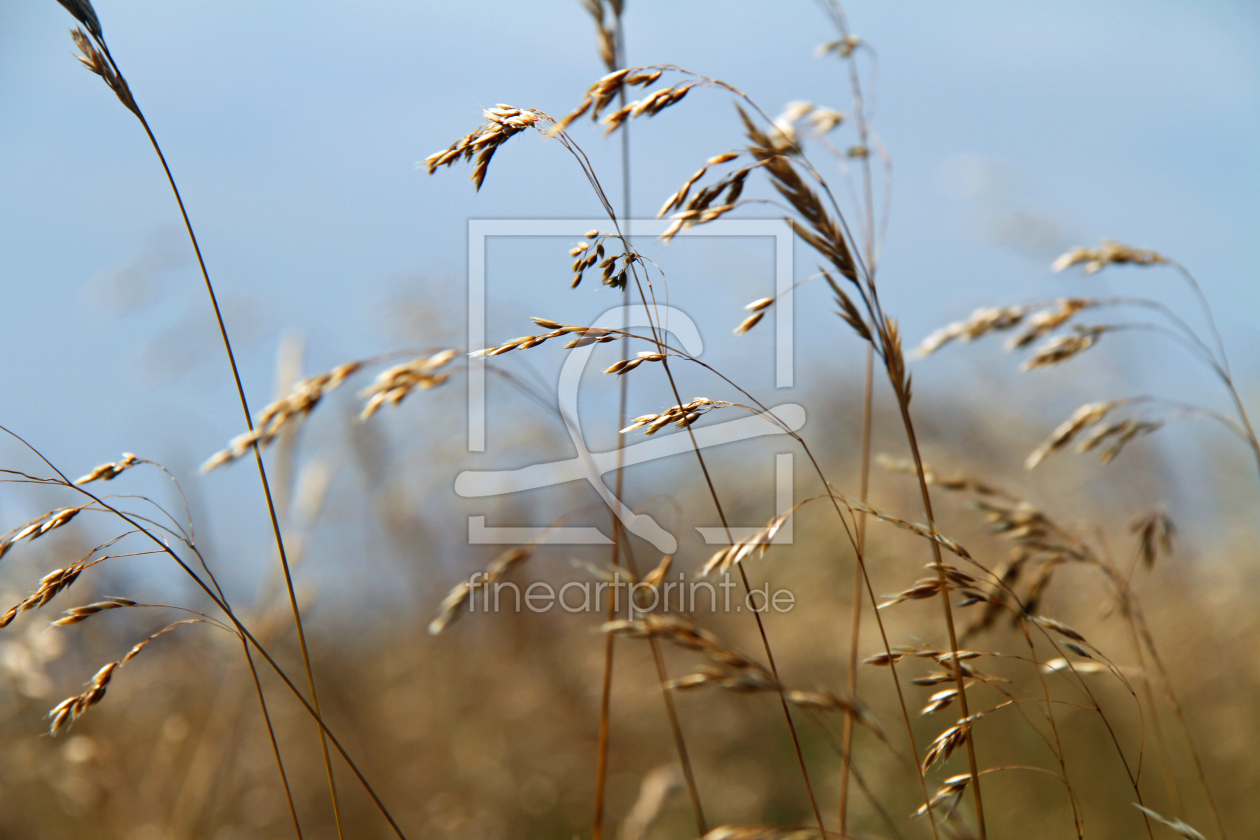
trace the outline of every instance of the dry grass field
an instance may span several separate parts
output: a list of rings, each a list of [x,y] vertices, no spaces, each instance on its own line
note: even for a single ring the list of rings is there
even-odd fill
[[[199,266],[202,305],[214,314],[241,432],[194,471],[163,467],[146,453],[103,454],[94,465],[57,463],[39,429],[4,428],[16,460],[3,466],[6,520],[0,527],[0,838],[506,838],[968,840],[1121,838],[1239,840],[1260,836],[1260,681],[1257,536],[1260,445],[1212,310],[1214,282],[1152,244],[1079,243],[1050,266],[1073,281],[1041,300],[997,301],[960,319],[944,302],[936,333],[906,336],[881,293],[894,163],[870,106],[876,55],[834,0],[816,8],[836,105],[761,103],[700,67],[626,66],[622,0],[582,0],[605,76],[575,81],[571,111],[551,114],[518,103],[498,104],[419,166],[435,179],[471,177],[470,192],[513,169],[512,149],[528,136],[587,183],[605,219],[564,243],[553,285],[590,298],[610,319],[571,324],[549,309],[550,292],[480,344],[434,339],[309,373],[300,341],[282,344],[272,395],[248,393],[215,276],[196,238],[196,195],[182,194],[104,18],[87,0],[65,0],[80,61],[135,119]],[[472,544],[451,481],[463,456],[468,381],[493,383],[489,412],[520,465],[573,456],[579,419],[521,359],[563,359],[596,356],[583,385],[602,396],[583,417],[613,448],[572,462],[596,486],[534,504],[518,493],[490,497],[485,520],[537,526],[516,545]],[[699,357],[670,299],[703,300],[661,245],[736,218],[785,221],[796,243],[796,281],[739,313],[691,311],[730,364]],[[741,145],[714,148],[698,123],[690,146],[670,150],[694,174],[660,199],[661,236],[629,237],[630,135],[651,134],[658,113],[683,121],[698,98],[724,101]],[[201,489],[226,471],[251,475],[248,499],[270,523],[267,541],[199,523]],[[1158,392],[1096,389],[1117,334],[1180,354]],[[785,305],[828,313],[794,336],[805,425],[762,382]],[[975,340],[966,377],[943,379],[940,358]],[[711,444],[738,421],[767,439],[748,448]],[[340,557],[337,575],[305,575],[305,559],[324,548]],[[552,541],[578,523],[610,536],[604,545]],[[586,150],[598,143],[621,151],[620,166],[603,167]],[[657,465],[635,459],[655,441],[676,456]],[[1202,468],[1183,477],[1175,447],[1191,447]],[[770,454],[793,456],[786,481],[767,466]],[[179,572],[179,586],[145,576],[156,565]],[[717,544],[671,538],[707,527]],[[988,376],[1024,370],[995,388]]]

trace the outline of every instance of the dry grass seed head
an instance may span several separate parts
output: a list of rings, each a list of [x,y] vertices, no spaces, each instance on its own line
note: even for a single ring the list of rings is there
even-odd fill
[[[51,622],[51,626],[66,626],[78,623],[102,612],[115,609],[144,606],[133,600],[120,597],[108,597],[106,600],[79,607],[75,607],[65,611],[63,618]]]
[[[61,4],[74,18],[87,27],[90,33],[99,39],[103,37],[101,25],[92,5],[88,0],[58,0]]]
[[[743,109],[739,108],[739,113],[744,124],[746,135],[750,142],[749,151],[753,158],[766,169],[775,188],[802,217],[806,224],[802,225],[794,220],[788,220],[793,230],[832,264],[841,275],[855,283],[857,278],[856,265],[842,230],[829,215],[817,193],[806,184],[789,159],[776,145],[775,141],[758,127]]]
[[[722,407],[732,407],[733,403],[700,397],[693,400],[686,404],[673,406],[658,414],[650,414],[637,417],[632,424],[619,431],[622,435],[639,428],[646,427],[644,434],[649,437],[672,423],[681,429],[686,428],[708,412]],[[611,367],[608,372],[614,372]]]
[[[916,351],[916,356],[925,357],[935,352],[945,345],[955,340],[970,342],[994,332],[1009,330],[1021,324],[1028,313],[1029,307],[1021,305],[1003,307],[986,307],[975,310],[967,319],[948,324],[936,330],[922,341]]]
[[[1085,637],[1077,631],[1065,624],[1055,619],[1044,616],[1039,616],[1032,618],[1036,623],[1043,627],[1054,631],[1074,641],[1081,642],[1086,642]]]
[[[725,670],[742,676],[742,685],[759,685],[777,688],[777,682],[768,669],[722,643],[717,636],[676,615],[648,614],[639,619],[607,622],[603,626],[603,631],[632,638],[662,638],[681,648],[701,653]]]
[[[535,110],[524,110],[501,104],[483,111],[486,122],[455,142],[445,150],[429,155],[424,162],[429,175],[434,174],[439,167],[452,166],[460,160],[469,161],[476,158],[472,179],[478,192],[484,181],[490,162],[498,148],[515,135],[541,122],[547,126],[553,122],[545,113]]]
[[[943,784],[934,795],[930,802],[920,806],[915,813],[919,816],[925,816],[929,808],[935,810],[943,807],[948,812],[952,812],[959,802],[971,779],[970,773],[952,776],[944,780]]]
[[[1037,348],[1031,357],[1021,364],[1021,370],[1026,371],[1057,365],[1078,355],[1096,344],[1099,337],[1106,329],[1102,327],[1078,327],[1076,335],[1058,336],[1047,341]]]
[[[115,71],[113,66],[83,31],[77,28],[71,31],[74,42],[82,54],[76,58],[88,69],[101,77],[125,107],[139,118],[140,112],[133,98],[125,79]],[[93,11],[90,22],[80,18],[100,38],[100,28]],[[63,0],[63,4],[74,14],[74,10]]]
[[[523,563],[532,556],[536,548],[536,543],[511,548],[497,556],[486,569],[477,582],[462,581],[452,588],[439,606],[439,615],[428,625],[428,632],[432,635],[438,635],[463,612],[471,598],[478,592],[501,580],[517,566]]]
[[[1158,431],[1163,425],[1163,420],[1146,421],[1127,419],[1103,426],[1099,426],[1083,438],[1078,445],[1077,450],[1082,453],[1097,449],[1106,443],[1106,447],[1101,450],[1099,458],[1103,464],[1109,463],[1135,438]]]
[[[923,469],[923,479],[931,486],[938,486],[950,491],[971,493],[982,496],[993,496],[1010,498],[1010,494],[996,486],[990,485],[976,478],[963,474],[945,476],[931,466],[924,464]],[[881,453],[876,456],[876,464],[887,471],[914,475],[918,475],[918,469],[913,461],[894,457],[885,453]]]
[[[39,516],[0,537],[0,559],[16,544],[23,539],[32,541],[67,524],[75,518],[86,506],[55,509]]]
[[[439,372],[459,355],[457,350],[445,349],[434,354],[394,366],[379,374],[373,384],[359,394],[360,398],[365,398],[366,402],[360,414],[360,420],[368,420],[382,407],[387,404],[395,406],[416,390],[428,390],[449,381],[450,373]]]
[[[1048,455],[1065,447],[1084,429],[1100,422],[1114,409],[1123,404],[1123,401],[1103,401],[1082,405],[1070,417],[1054,430],[1048,438],[1031,453],[1025,463],[1026,469],[1032,469],[1042,462]]]
[[[1167,259],[1153,250],[1128,246],[1105,238],[1099,248],[1092,248],[1077,247],[1057,258],[1052,264],[1052,270],[1058,272],[1082,263],[1086,274],[1093,274],[1112,264],[1128,264],[1149,266],[1167,263]]]
[[[101,464],[95,468],[89,473],[75,480],[74,485],[84,485],[98,480],[105,481],[111,480],[140,461],[134,453],[124,453],[120,461]]]
[[[228,447],[212,456],[202,465],[201,472],[207,473],[221,466],[244,457],[255,445],[264,448],[271,444],[285,428],[309,415],[325,395],[341,386],[346,379],[361,369],[363,363],[351,362],[340,365],[328,372],[303,379],[296,383],[291,393],[263,408],[256,419],[253,430],[234,437],[229,443]]]
[[[922,769],[925,773],[938,761],[944,762],[961,746],[966,742],[967,736],[975,721],[983,717],[985,713],[976,713],[960,720],[953,726],[945,730],[934,740],[925,753],[922,763]]]
[[[82,561],[63,569],[57,569],[47,574],[41,579],[35,592],[19,603],[10,608],[0,616],[0,628],[8,626],[20,612],[43,607],[54,597],[74,583],[85,567]]]
[[[1173,551],[1176,529],[1174,524],[1164,512],[1156,510],[1141,517],[1130,524],[1130,532],[1138,536],[1140,555],[1147,569],[1152,569],[1160,551],[1169,556]]]
[[[1057,658],[1045,661],[1041,667],[1042,672],[1048,674],[1069,671],[1074,671],[1079,674],[1111,673],[1110,667],[1098,662],[1071,662],[1064,658]]]
[[[1026,330],[1008,341],[1006,346],[1008,350],[1024,347],[1061,326],[1081,311],[1097,304],[1094,300],[1081,298],[1072,298],[1058,300],[1054,307],[1037,312],[1028,317]]]
[[[844,502],[856,511],[865,513],[927,539],[935,541],[942,547],[954,554],[967,560],[973,559],[968,551],[955,540],[933,531],[922,524],[912,523],[887,514],[862,501],[845,497]]]
[[[617,70],[617,50],[615,30],[607,24],[605,14],[605,0],[583,0],[583,5],[595,23],[596,27],[600,57],[609,71]],[[621,0],[613,0],[609,4],[614,21],[620,16],[621,6]]]
[[[134,646],[122,659],[104,665],[89,681],[87,689],[79,695],[69,697],[50,710],[47,716],[51,719],[50,734],[55,736],[59,731],[73,723],[88,709],[102,700],[105,696],[107,687],[116,671],[136,657],[146,646],[160,636],[180,626],[195,623],[204,623],[204,619],[185,619],[171,624],[152,634]]]
[[[706,577],[715,570],[722,574],[726,574],[732,566],[740,563],[758,549],[762,557],[775,536],[791,515],[790,512],[775,516],[764,526],[752,535],[717,552],[706,562],[701,571],[701,577]]]
[[[1179,819],[1169,819],[1138,803],[1133,803],[1135,808],[1141,811],[1149,817],[1177,832],[1185,840],[1206,840],[1204,835]]]

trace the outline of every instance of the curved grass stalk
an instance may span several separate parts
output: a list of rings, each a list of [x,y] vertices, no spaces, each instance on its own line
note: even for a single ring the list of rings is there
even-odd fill
[[[74,485],[67,476],[36,448],[22,437],[1,424],[0,431],[15,439],[38,458],[60,478],[60,484],[85,496],[149,539],[156,547],[158,552],[168,555],[227,618],[235,629],[262,657],[283,682],[306,712],[316,721],[321,731],[334,746],[400,840],[407,840],[405,835],[370,783],[342,745],[298,687],[257,638],[244,624],[227,603],[216,593],[217,583],[208,584],[167,542],[142,525],[129,514],[113,506],[82,486]],[[198,555],[201,564],[205,567],[205,560]],[[206,569],[213,582],[213,573]]]
[[[606,634],[600,705],[593,840],[602,840],[608,765],[615,634]],[[672,694],[668,687],[668,672],[656,638],[649,638],[651,653],[672,735],[700,837],[707,834],[708,830],[691,762]],[[622,0],[609,2],[614,24],[611,33],[604,24],[604,0],[592,0],[587,9],[596,20],[607,71],[614,72],[627,62]],[[616,513],[612,511],[610,524],[614,535],[609,564],[614,571],[622,562],[621,551],[624,544],[626,565],[632,575],[637,576],[630,544],[630,539]],[[623,218],[631,219],[631,174],[629,134],[627,129],[621,136],[621,165]],[[620,500],[624,494],[624,438],[620,433],[617,437],[614,496]],[[621,376],[618,404],[618,430],[626,425],[629,380]],[[628,331],[630,295],[629,286],[622,287],[623,331]],[[610,600],[608,621],[615,619],[615,602]],[[620,106],[625,107],[625,88],[620,91]],[[622,337],[623,349],[630,339]]]
[[[100,52],[96,51],[80,30],[75,33],[76,41],[86,56],[80,60],[91,70],[102,76],[123,103],[139,120],[160,162],[179,209],[186,232],[193,247],[229,363],[238,397],[248,430],[253,432],[253,423],[235,356],[213,285],[181,194],[159,143],[122,73],[110,52],[91,4],[85,0],[76,7],[66,6],[79,20],[87,25]],[[285,546],[260,449],[255,442],[253,448],[275,541],[285,578],[312,702],[317,717],[319,706],[304,629],[293,586]],[[339,837],[344,840],[339,801],[326,740],[321,726],[320,739],[327,779]]]

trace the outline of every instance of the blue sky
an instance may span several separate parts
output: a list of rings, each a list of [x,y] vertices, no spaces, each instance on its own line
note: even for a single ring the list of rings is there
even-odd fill
[[[277,346],[286,329],[306,336],[309,372],[404,344],[460,342],[467,219],[596,216],[600,208],[558,147],[529,135],[503,149],[478,195],[460,170],[429,177],[414,164],[476,126],[480,109],[502,102],[564,114],[601,72],[588,19],[574,0],[478,3],[101,0],[96,7],[115,56],[168,153],[240,345],[247,387],[257,407],[271,396]],[[854,30],[879,51],[875,125],[894,158],[892,222],[882,269],[887,304],[913,340],[983,304],[1069,293],[1154,291],[1180,307],[1192,304],[1168,275],[1117,273],[1092,282],[1048,274],[1055,248],[1110,237],[1167,252],[1195,270],[1215,307],[1241,383],[1253,395],[1260,371],[1260,291],[1252,252],[1260,211],[1260,8],[1247,2],[854,3],[847,6]],[[0,4],[0,308],[7,314],[0,332],[0,421],[44,445],[69,471],[81,470],[130,449],[192,467],[239,430],[240,418],[173,202],[137,123],[72,56],[68,15],[52,0]],[[850,103],[838,65],[813,53],[830,35],[815,3],[630,1],[626,20],[631,64],[670,62],[726,79],[774,112],[802,98],[845,111]],[[706,91],[633,130],[634,208],[647,216],[708,156],[740,143],[730,97]],[[525,248],[529,258],[495,276],[506,338],[527,332],[523,316],[598,309],[609,300],[595,287],[569,292],[563,248]],[[715,312],[709,330],[723,336],[756,284],[756,260],[714,252],[694,261],[679,250],[680,273],[671,280]],[[1158,386],[1172,369],[1187,375],[1183,393],[1219,400],[1200,375],[1149,344],[1124,340],[1116,348],[1156,365],[1111,372]],[[917,378],[948,386],[1015,367],[980,363],[992,350],[972,349],[921,363]],[[615,187],[618,146],[585,125],[574,133]],[[249,489],[243,472],[206,481],[221,505]],[[828,317],[820,289],[797,321],[804,330]]]

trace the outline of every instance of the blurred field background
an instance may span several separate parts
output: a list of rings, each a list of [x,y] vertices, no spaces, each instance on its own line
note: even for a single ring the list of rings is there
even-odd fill
[[[587,16],[575,2],[468,5],[100,2],[109,43],[168,151],[222,294],[256,409],[303,375],[396,347],[462,343],[468,218],[597,218],[599,206],[559,151],[533,136],[504,149],[480,194],[457,172],[429,178],[414,164],[476,125],[481,108],[502,102],[564,114],[602,71]],[[1167,275],[1116,269],[1090,280],[1047,272],[1059,252],[1109,237],[1159,249],[1194,269],[1214,306],[1244,399],[1257,406],[1260,299],[1249,244],[1259,219],[1260,16],[1249,3],[975,4],[954,8],[852,3],[849,17],[879,53],[875,122],[895,161],[894,202],[881,282],[910,342],[982,305],[1067,294],[1148,292],[1188,312],[1193,302]],[[608,526],[590,488],[573,485],[485,502],[453,495],[456,474],[572,455],[555,419],[504,390],[491,390],[490,450],[465,452],[464,382],[458,380],[361,425],[352,389],[337,394],[270,453],[286,533],[297,546],[299,588],[326,715],[411,837],[586,837],[590,830],[603,644],[597,615],[468,615],[437,639],[424,631],[445,591],[498,553],[467,542],[467,515],[506,525],[540,525],[582,508],[581,524]],[[134,121],[70,55],[69,18],[52,0],[0,6],[0,241],[4,424],[27,437],[73,477],[128,450],[167,464],[184,484],[200,540],[238,605],[295,674],[301,668],[251,466],[199,476],[196,467],[240,430],[240,417],[174,205]],[[1245,450],[1211,425],[1182,424],[1134,444],[1111,466],[1068,454],[1026,473],[1022,459],[1079,403],[1148,389],[1227,408],[1205,375],[1151,338],[1120,336],[1061,369],[1025,375],[992,342],[915,362],[916,408],[929,464],[1003,485],[1087,534],[1101,528],[1122,566],[1133,556],[1132,518],[1162,506],[1178,525],[1177,551],[1135,580],[1232,839],[1260,834],[1253,792],[1259,779],[1257,481]],[[0,838],[242,839],[292,836],[264,728],[235,643],[195,626],[163,638],[117,677],[106,700],[56,740],[46,735],[46,710],[164,621],[147,614],[112,614],[75,627],[47,628],[52,611],[109,595],[198,606],[196,593],[155,558],[123,560],[0,633]],[[698,320],[709,360],[775,401],[800,401],[827,471],[855,487],[863,349],[840,331],[820,289],[798,296],[795,388],[774,390],[767,333],[732,339],[744,303],[771,291],[773,261],[766,243],[695,239],[658,250],[678,306]],[[644,2],[627,4],[630,62],[671,62],[732,81],[774,112],[795,99],[848,108],[839,66],[812,53],[829,36],[814,5]],[[808,808],[774,698],[704,691],[677,698],[700,789],[713,823],[808,823]],[[754,579],[797,592],[797,608],[766,620],[786,681],[804,688],[843,688],[853,556],[820,510],[804,510],[794,540],[749,567]],[[617,645],[608,831],[637,839],[626,818],[659,782],[665,796],[645,837],[694,837],[649,656],[641,642]],[[525,335],[530,314],[580,322],[614,302],[593,283],[569,292],[565,241],[496,242],[488,256],[489,337]],[[634,214],[647,217],[707,156],[741,143],[728,99],[709,92],[631,130]],[[1082,710],[1064,716],[1090,837],[1143,837],[1117,762],[1094,718]],[[629,471],[630,494],[683,536],[676,562],[690,573],[709,556],[691,526],[716,524],[693,463],[682,457]],[[987,787],[992,837],[1073,837],[1053,781],[1003,773]],[[336,836],[310,722],[266,682],[307,837]],[[1045,606],[1127,667],[1136,667],[1130,640],[1098,576],[1076,568],[1058,578]],[[109,536],[106,523],[82,520],[0,561],[0,609],[23,598],[43,574]],[[772,441],[719,450],[714,467],[737,522],[755,524],[772,515]],[[870,554],[877,593],[903,589],[928,558],[921,543],[873,525]],[[900,818],[918,806],[910,775],[871,739],[859,739],[856,763],[884,806]],[[1010,551],[960,500],[938,492],[940,529],[995,563]],[[983,763],[1016,762],[1039,749],[1013,717],[977,729]],[[615,388],[594,374],[584,381],[582,413],[593,447],[614,441]],[[1212,837],[1183,742],[1161,704],[1186,820]],[[801,725],[825,813],[834,815],[839,761],[824,731]],[[571,558],[606,563],[606,548],[543,549],[516,579],[572,579]],[[387,836],[385,825],[348,775],[339,779],[353,837]],[[4,530],[65,501],[21,487],[0,490]],[[893,644],[941,643],[927,604],[898,607]],[[871,499],[915,519],[914,482],[876,470]],[[1129,695],[1111,685],[1099,694],[1132,754],[1142,732]],[[906,455],[892,401],[877,399],[874,451]],[[703,616],[724,639],[753,654],[760,643],[745,616]],[[616,185],[618,144],[583,126],[575,135]],[[893,731],[886,674],[865,668],[858,687]],[[1142,786],[1155,810],[1175,812],[1148,742]],[[645,378],[632,383],[630,415],[661,409],[668,392]],[[119,491],[176,501],[159,477],[130,472]],[[552,382],[561,354],[540,347],[516,369]],[[854,829],[882,838],[887,829],[859,795]],[[1015,631],[999,626],[973,643],[994,650],[1017,646]],[[3,467],[34,470],[32,456],[5,442]],[[710,381],[689,373],[683,396],[721,397]],[[813,254],[799,247],[797,276],[813,272]],[[921,719],[920,742],[934,738],[940,722]],[[669,650],[672,674],[695,659]],[[798,464],[797,497],[814,486]],[[915,707],[933,690],[910,689]]]

